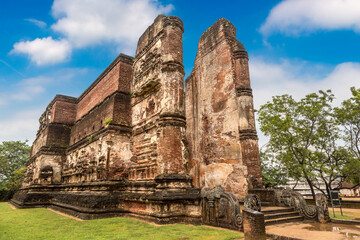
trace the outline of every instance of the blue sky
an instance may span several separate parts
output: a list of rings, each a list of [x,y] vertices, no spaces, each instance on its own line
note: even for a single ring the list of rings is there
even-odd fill
[[[17,140],[26,140],[33,141],[38,127],[38,118],[56,93],[78,97],[111,62],[121,52],[134,56],[137,39],[158,14],[174,15],[180,17],[184,22],[185,31],[183,36],[184,54],[184,63],[186,76],[191,72],[197,49],[197,45],[200,35],[220,17],[228,18],[237,29],[237,37],[245,46],[250,56],[250,73],[256,108],[270,100],[272,95],[290,94],[298,98],[321,89],[332,89],[337,97],[337,103],[348,97],[350,86],[360,87],[360,0],[279,0],[197,1],[177,0],[161,1],[139,0],[30,0],[2,1],[0,7],[0,141]],[[260,132],[260,146],[266,141]]]

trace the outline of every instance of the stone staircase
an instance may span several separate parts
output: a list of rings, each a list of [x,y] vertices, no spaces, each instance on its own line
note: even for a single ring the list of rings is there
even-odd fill
[[[265,221],[265,225],[273,225],[283,223],[293,222],[302,221],[304,220],[304,217],[299,214],[300,213],[295,212],[293,208],[286,207],[270,206],[266,206],[262,207],[261,211],[264,215]]]

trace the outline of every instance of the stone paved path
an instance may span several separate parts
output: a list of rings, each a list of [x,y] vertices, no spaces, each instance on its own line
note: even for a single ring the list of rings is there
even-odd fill
[[[269,226],[266,227],[266,234],[273,234],[295,238],[309,240],[333,240],[356,239],[360,239],[360,225],[338,224],[331,223],[327,224],[322,224],[315,222],[302,222],[296,223],[288,223]]]

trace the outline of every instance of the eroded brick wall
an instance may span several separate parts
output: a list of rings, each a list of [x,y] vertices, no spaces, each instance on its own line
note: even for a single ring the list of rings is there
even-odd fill
[[[111,130],[95,136],[90,140],[70,150],[66,156],[66,160],[63,165],[63,183],[72,183],[109,180],[119,180],[128,178],[128,169],[130,165],[130,160],[132,156],[130,138],[130,132],[126,133],[122,133],[115,130]]]
[[[74,172],[67,170],[66,181],[71,182],[87,181],[94,180],[86,175],[92,168],[97,173],[98,179],[107,180],[118,177],[124,163],[130,160],[129,152],[130,146],[131,109],[130,100],[130,82],[132,78],[132,58],[121,53],[110,65],[79,98],[57,95],[45,110],[40,119],[40,125],[37,137],[32,146],[31,159],[27,166],[25,184],[36,183],[48,184],[61,182],[61,168],[67,164],[74,166]],[[92,149],[101,149],[95,151],[103,153],[97,159],[93,159],[94,154]],[[79,158],[75,162],[73,150],[66,154],[66,149],[77,149],[76,154]],[[107,147],[105,151],[101,146],[105,140],[108,144],[112,143],[113,147]],[[42,171],[42,176],[53,175],[52,181],[40,177]],[[106,174],[103,173],[101,164],[105,164]],[[119,149],[124,153],[117,153]],[[89,145],[97,147],[86,147]],[[42,170],[43,166],[48,167]]]
[[[31,153],[31,157],[35,155],[42,147],[50,146],[67,147],[69,144],[70,131],[71,127],[75,120],[76,110],[76,98],[60,95],[56,95],[55,97],[47,107],[44,112],[41,116],[39,120],[40,124],[37,134],[36,138],[32,146]]]
[[[186,151],[186,147],[184,143],[185,135],[184,92],[183,82],[184,72],[182,62],[182,45],[183,23],[179,18],[171,16],[167,17],[163,15],[159,15],[139,39],[136,55],[134,62],[134,74],[132,84],[132,110],[133,140],[133,160],[134,164],[131,170],[130,179],[134,180],[139,179],[150,179],[155,177],[160,174],[181,174],[185,173]]]
[[[242,94],[241,89],[251,91],[247,63],[247,54],[243,46],[236,38],[236,29],[227,19],[220,19],[211,26],[200,38],[193,71],[186,81],[186,102],[187,136],[190,148],[190,161],[189,166],[190,172],[194,177],[194,184],[199,187],[213,187],[221,184],[225,190],[234,194],[241,199],[246,195],[248,189],[253,187],[253,169],[259,171],[260,164],[259,160],[252,102],[252,96]],[[250,140],[244,136],[243,132],[252,134]]]
[[[60,99],[60,100],[55,101],[53,105],[52,115],[50,121],[50,122],[61,123],[66,123],[73,124],[75,121],[77,106],[75,101],[73,102],[67,102]]]
[[[78,120],[96,106],[104,101],[105,98],[117,91],[129,93],[130,87],[130,81],[132,73],[132,58],[121,54],[113,62],[99,77],[78,99],[77,109],[76,120]]]

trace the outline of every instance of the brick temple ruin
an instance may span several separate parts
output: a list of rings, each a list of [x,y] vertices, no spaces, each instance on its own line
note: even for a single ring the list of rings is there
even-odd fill
[[[236,29],[228,20],[221,18],[203,33],[199,41],[194,68],[184,84],[183,49],[182,45],[183,23],[178,17],[159,15],[139,39],[135,58],[120,54],[79,98],[58,95],[53,99],[40,118],[40,126],[33,144],[21,191],[10,201],[18,207],[47,206],[84,219],[113,216],[130,215],[164,223],[180,221],[211,224],[239,229],[242,221],[239,205],[252,189],[259,194],[263,185],[261,174],[257,136],[254,117],[253,99],[249,76],[248,55],[244,47],[236,38]],[[256,206],[258,198],[254,197],[251,202]],[[213,208],[218,209],[214,216]]]

